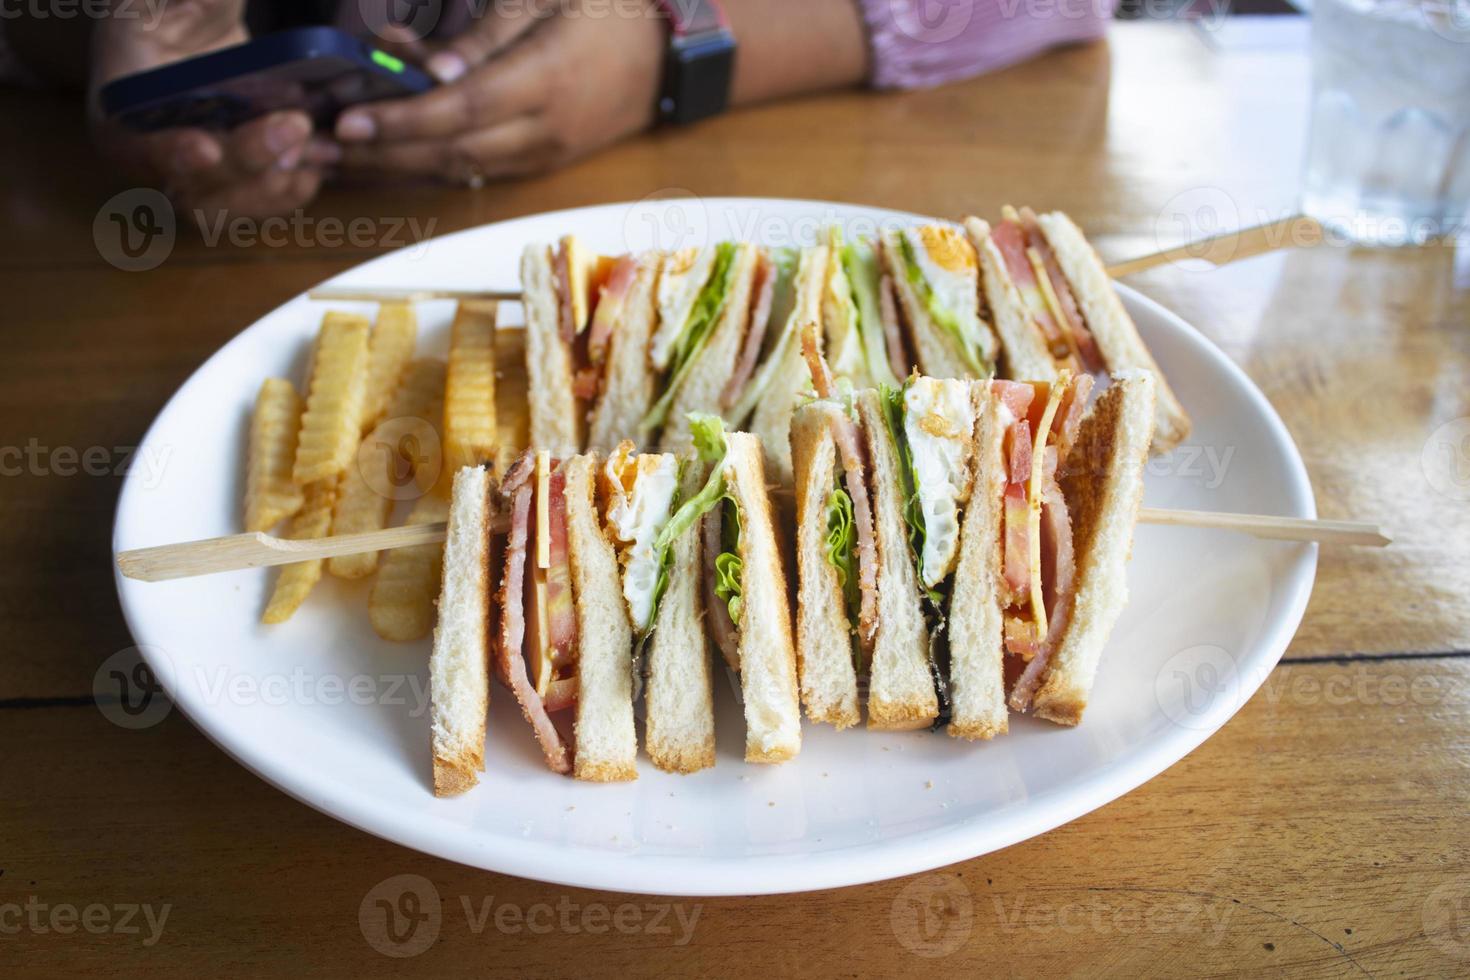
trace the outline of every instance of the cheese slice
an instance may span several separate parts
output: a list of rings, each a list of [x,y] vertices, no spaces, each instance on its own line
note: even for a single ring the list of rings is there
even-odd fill
[[[1050,387],[1048,400],[1035,434],[1032,461],[1032,468],[1028,485],[1028,531],[1030,554],[1030,587],[1032,614],[1038,630],[1038,640],[1044,641],[1049,630],[1043,592],[1041,561],[1041,519],[1045,453],[1053,421],[1072,378],[1071,371],[1063,369]]]

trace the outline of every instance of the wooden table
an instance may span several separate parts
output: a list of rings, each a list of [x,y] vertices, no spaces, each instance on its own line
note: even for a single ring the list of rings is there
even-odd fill
[[[1324,517],[1381,519],[1398,537],[1393,549],[1323,551],[1314,599],[1284,662],[1234,720],[1192,755],[1129,796],[1043,837],[918,878],[800,896],[676,902],[694,931],[648,929],[650,899],[542,885],[456,866],[362,834],[289,799],[229,760],[178,713],[140,733],[118,729],[93,705],[93,676],[102,660],[131,643],[114,599],[109,542],[119,462],[176,387],[219,345],[283,299],[381,250],[305,240],[246,248],[182,237],[166,262],[147,274],[121,272],[98,258],[92,219],[117,187],[92,164],[70,103],[4,94],[0,289],[7,298],[0,373],[0,550],[6,657],[0,676],[0,975],[49,977],[69,973],[387,975],[403,968],[367,943],[356,918],[367,891],[392,874],[425,875],[447,903],[438,942],[406,965],[435,975],[890,975],[902,972],[1161,975],[1287,969],[1305,975],[1464,975],[1470,967],[1470,472],[1465,431],[1470,410],[1470,263],[1451,247],[1377,253],[1330,247],[1270,256],[1213,272],[1172,265],[1132,282],[1197,325],[1263,387],[1304,451]],[[332,189],[309,212],[311,218],[395,215],[436,221],[435,234],[544,209],[642,197],[667,189],[864,201],[939,215],[994,212],[1007,201],[1068,209],[1114,258],[1180,238],[1171,214],[1234,208],[1243,224],[1291,209],[1306,114],[1307,61],[1301,23],[1280,19],[1263,32],[1200,33],[1178,24],[1119,25],[1108,45],[1066,51],[977,82],[911,95],[843,94],[736,115],[690,132],[653,134],[550,177],[470,192],[440,188]],[[510,905],[501,928],[461,912]],[[159,936],[133,906],[169,913]],[[65,475],[71,446],[96,474]]]

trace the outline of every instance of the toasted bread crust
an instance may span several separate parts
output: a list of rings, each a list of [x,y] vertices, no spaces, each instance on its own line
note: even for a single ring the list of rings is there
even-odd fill
[[[462,795],[475,787],[478,781],[478,773],[483,770],[483,758],[475,758],[468,754],[454,758],[445,758],[435,754],[433,761],[434,796],[444,798]]]
[[[645,745],[655,767],[668,772],[692,773],[715,765],[715,749],[711,662],[703,623],[702,538],[697,525],[674,542],[668,588],[660,604],[654,631],[648,642]],[[681,483],[681,495],[692,495],[704,484],[707,468],[692,459],[685,462]]]
[[[793,453],[790,432],[793,411],[802,392],[810,390],[810,373],[802,353],[800,331],[806,322],[822,323],[821,302],[831,251],[826,245],[803,250],[795,286],[797,300],[791,316],[796,320],[794,332],[781,355],[782,365],[757,406],[750,421],[749,430],[760,438],[765,453],[768,478],[783,489],[793,485]],[[784,330],[786,324],[770,324],[769,330]]]
[[[1084,419],[1060,480],[1072,520],[1077,567],[1072,609],[1040,687],[1032,701],[1033,714],[1062,725],[1077,725],[1082,718],[1100,659],[1113,626],[1127,601],[1126,567],[1143,490],[1143,477],[1154,419],[1154,375],[1143,371],[1119,373]]]
[[[878,558],[878,623],[872,651],[868,705],[868,728],[905,730],[931,723],[938,714],[938,702],[928,661],[929,638],[916,571],[904,522],[899,458],[885,423],[877,391],[869,389],[858,393],[856,403],[865,433],[871,470],[871,491]]]
[[[660,439],[660,447],[667,452],[683,452],[692,448],[694,442],[684,417],[690,412],[707,412],[720,415],[723,390],[734,368],[749,319],[759,255],[754,245],[740,244],[734,261],[729,295],[719,319],[676,394]]]
[[[1025,305],[1016,285],[1006,268],[1003,257],[992,239],[989,223],[971,216],[965,222],[967,234],[978,255],[983,293],[991,310],[994,326],[1000,341],[1003,376],[1018,380],[1053,382],[1057,374],[1056,363]]]
[[[625,439],[639,440],[639,424],[654,402],[654,373],[648,359],[648,346],[657,323],[656,288],[662,264],[658,253],[639,255],[637,276],[626,299],[626,305],[609,341],[605,382],[602,395],[591,412],[587,449],[610,454]]]
[[[1114,375],[1133,370],[1147,370],[1155,376],[1156,388],[1152,453],[1165,453],[1187,438],[1191,428],[1190,419],[1139,334],[1136,326],[1127,313],[1100,258],[1077,226],[1062,212],[1039,215],[1038,222],[1079,304],[1110,374]]]
[[[952,714],[947,730],[951,736],[986,740],[1009,729],[1004,680],[1003,615],[999,599],[1003,565],[1002,500],[1007,474],[1004,458],[1004,433],[1000,403],[985,381],[972,386],[976,405],[976,450],[973,457],[974,487],[963,517],[959,556],[951,592],[949,613]]]
[[[552,249],[544,245],[531,245],[524,251],[521,267],[523,298],[526,319],[525,334],[526,367],[530,397],[530,444],[533,448],[550,450],[558,456],[582,451],[581,423],[573,386],[571,351],[561,338],[559,327],[559,302],[553,269]]]
[[[856,725],[861,720],[856,677],[851,653],[852,631],[836,569],[827,561],[825,549],[827,505],[839,465],[831,427],[840,408],[827,402],[814,402],[797,409],[792,417],[791,439],[796,485],[798,590],[796,648],[802,698],[810,721],[831,724],[840,729]]]
[[[744,597],[738,626],[742,689],[747,723],[746,760],[750,762],[784,761],[798,754],[802,742],[797,674],[786,574],[777,544],[763,468],[763,452],[756,437],[742,432],[727,435],[726,480],[741,517],[740,553],[744,568]]]
[[[576,746],[572,763],[575,778],[598,781],[636,778],[636,733],[632,702],[632,631],[623,601],[619,562],[595,512],[594,479],[598,457],[582,454],[564,461],[567,539],[577,623],[579,693],[575,710]]]

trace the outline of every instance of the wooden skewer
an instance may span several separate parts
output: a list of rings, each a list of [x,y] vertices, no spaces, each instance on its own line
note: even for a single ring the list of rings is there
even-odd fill
[[[1235,514],[1227,513],[1141,508],[1138,521],[1145,524],[1231,530],[1239,531],[1260,538],[1377,547],[1387,546],[1393,541],[1379,526],[1367,523]]]
[[[279,565],[444,542],[447,525],[441,522],[406,526],[379,531],[309,540],[286,540],[262,533],[250,533],[126,551],[116,555],[123,576],[143,581],[164,581],[236,570]],[[1376,524],[1145,508],[1139,514],[1139,522],[1149,524],[1234,530],[1262,538],[1382,547],[1392,542]]]
[[[1320,244],[1323,230],[1317,220],[1301,215],[1294,216],[1252,228],[1229,232],[1118,263],[1107,268],[1108,275],[1115,279],[1181,259],[1201,258],[1218,266],[1286,247],[1305,247]],[[519,302],[522,297],[520,290],[478,290],[324,287],[309,291],[310,300],[344,302],[413,303],[437,300],[504,302]]]
[[[1193,258],[1206,260],[1216,267],[1282,248],[1315,246],[1322,241],[1322,228],[1315,219],[1299,214],[1259,226],[1225,233],[1111,265],[1106,270],[1109,276],[1115,279],[1181,259]]]
[[[345,302],[413,303],[437,300],[507,302],[520,302],[521,296],[520,291],[476,291],[437,289],[393,289],[332,287],[314,289],[308,293],[308,299],[315,300]]]

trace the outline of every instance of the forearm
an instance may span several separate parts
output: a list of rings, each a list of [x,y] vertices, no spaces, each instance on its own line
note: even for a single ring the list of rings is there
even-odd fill
[[[732,95],[733,105],[749,104],[789,96],[861,84],[868,74],[867,38],[856,0],[725,0],[724,5],[739,45]]]

